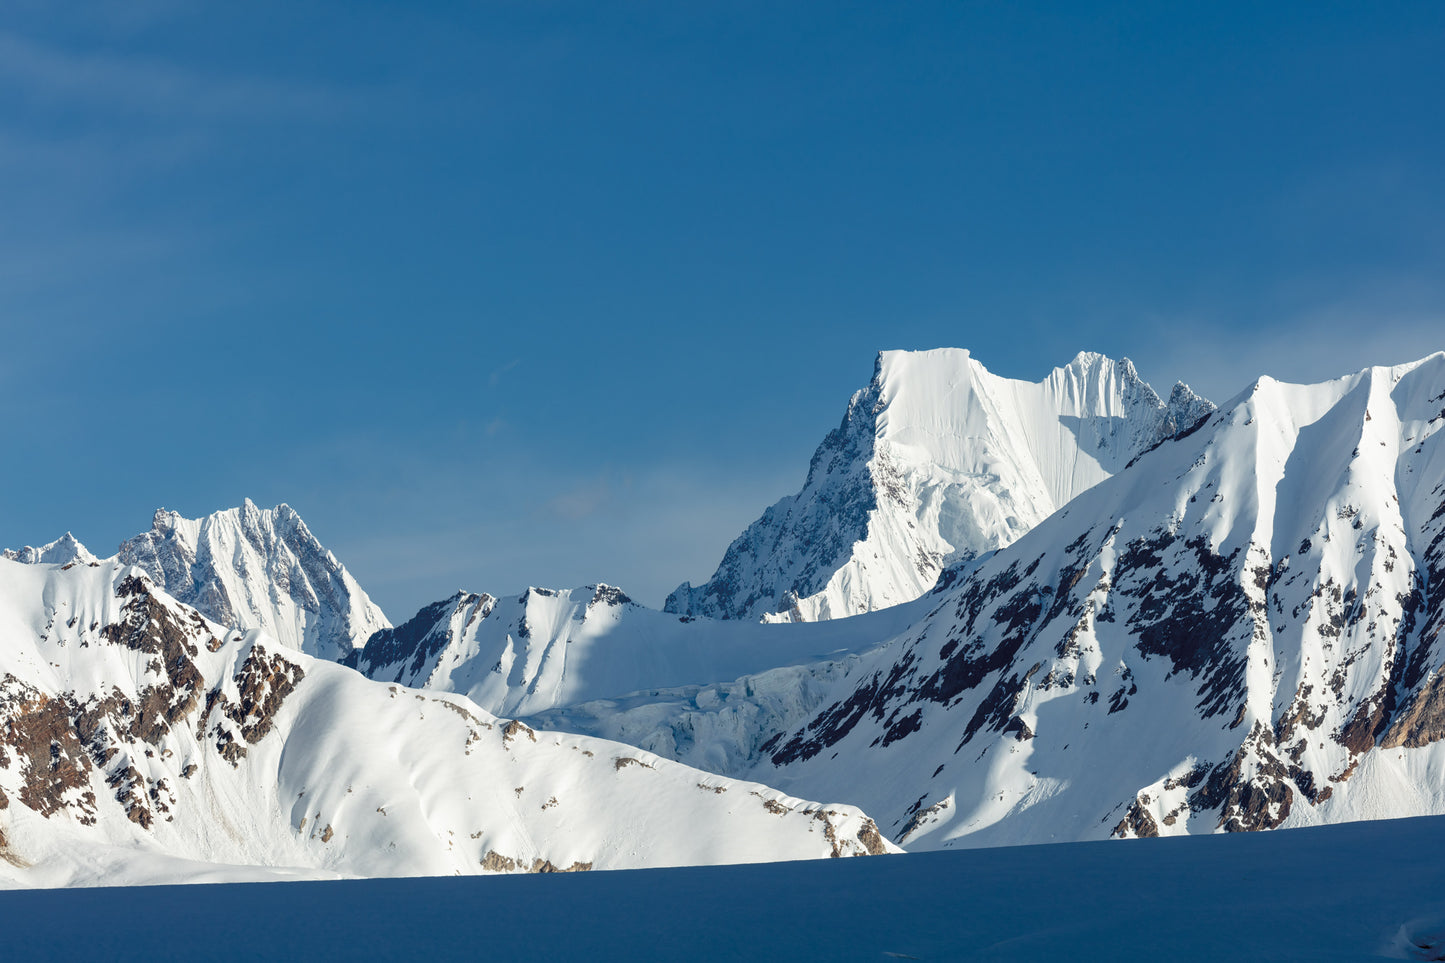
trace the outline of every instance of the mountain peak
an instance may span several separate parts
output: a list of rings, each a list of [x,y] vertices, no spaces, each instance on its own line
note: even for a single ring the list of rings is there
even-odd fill
[[[295,511],[286,504],[263,510],[247,497],[241,506],[191,520],[162,508],[154,513],[152,529],[121,544],[118,559],[145,570],[161,588],[221,625],[263,629],[284,644],[327,659],[341,658],[379,629],[389,627],[387,619],[334,556],[315,538]]]
[[[1084,350],[1080,350],[1064,368],[1069,369],[1087,371],[1103,366],[1117,367],[1134,373],[1134,367],[1131,361],[1125,358],[1117,362],[1102,353]]]
[[[829,796],[841,785],[867,787],[853,797],[912,848],[1261,829],[1441,811],[1435,771],[1445,752],[1445,651],[1445,364],[1375,368],[1310,386],[1260,378],[1219,416],[1197,421],[957,579],[917,624],[873,653],[844,687],[775,741],[772,762],[798,791]],[[1180,385],[1169,398],[1176,415],[1203,401]]]
[[[910,600],[929,590],[944,569],[1007,545],[1079,493],[1124,467],[1132,457],[1180,431],[1181,423],[1207,402],[1185,395],[1173,410],[1140,378],[1130,360],[1115,361],[1095,352],[1082,352],[1037,383],[994,376],[964,348],[941,348],[924,351],[889,350],[879,353],[872,382],[853,397],[843,421],[816,449],[803,490],[776,503],[731,545],[713,579],[701,586],[682,585],[667,601],[668,612],[727,618],[757,618],[779,613],[807,620],[844,616]]]
[[[28,564],[53,564],[64,565],[75,563],[89,564],[98,560],[71,532],[67,531],[58,539],[39,547],[26,546],[18,550],[5,549],[0,553],[0,557]]]

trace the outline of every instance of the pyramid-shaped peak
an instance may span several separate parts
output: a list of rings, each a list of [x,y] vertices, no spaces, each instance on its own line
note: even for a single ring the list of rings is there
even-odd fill
[[[68,530],[63,535],[51,542],[39,547],[26,546],[18,550],[5,549],[0,553],[0,557],[28,564],[55,564],[64,565],[76,562],[85,563],[96,562],[96,557]]]
[[[308,530],[296,512],[284,503],[264,510],[247,497],[241,505],[192,520],[163,509],[156,511],[152,529],[121,544],[119,560],[144,569],[167,592],[223,625],[264,630],[283,644],[323,658],[336,658],[363,644],[370,634],[391,624],[339,561]]]

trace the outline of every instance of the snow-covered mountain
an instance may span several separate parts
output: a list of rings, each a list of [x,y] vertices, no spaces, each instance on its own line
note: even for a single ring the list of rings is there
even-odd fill
[[[715,575],[701,587],[683,583],[666,601],[667,612],[734,619],[783,618],[799,621],[836,618],[910,601],[928,591],[946,568],[965,564],[1012,542],[1083,491],[1115,473],[1142,452],[1198,422],[1214,407],[1179,383],[1166,403],[1139,377],[1131,363],[1084,352],[1037,384],[992,375],[964,349],[881,352],[871,384],[853,396],[841,424],[816,449],[803,490],[776,503],[730,545]]]
[[[390,622],[346,570],[314,536],[297,513],[286,504],[260,510],[247,498],[242,506],[191,520],[163,508],[155,513],[151,530],[121,544],[117,559],[145,570],[160,588],[224,626],[263,630],[282,645],[325,659],[340,659]]]
[[[1291,385],[1263,378],[1192,432],[1155,448],[978,566],[902,639],[869,655],[812,719],[773,738],[753,776],[796,792],[841,796],[870,810],[886,833],[914,848],[1240,830],[1445,812],[1445,473],[1445,359],[1445,353],[1395,368],[1376,368],[1320,385]]]
[[[874,381],[814,460],[807,489],[748,530],[768,534],[729,554],[748,574],[688,597],[745,601],[725,619],[648,610],[606,584],[501,597],[457,592],[393,629],[290,509],[242,508],[193,521],[158,512],[155,528],[101,562],[70,537],[0,559],[0,841],[13,866],[38,858],[57,881],[148,877],[135,860],[271,866],[277,872],[360,874],[708,862],[884,849],[861,810],[800,800],[841,799],[877,816],[881,832],[912,850],[1257,829],[1445,811],[1445,353],[1312,386],[1262,379],[1217,411],[1179,386],[1166,405],[1123,363],[1085,355],[1038,386],[992,377],[962,352],[885,353]],[[794,622],[764,621],[787,583]],[[226,614],[210,621],[162,586]],[[732,803],[755,793],[761,816]]]
[[[315,538],[299,515],[286,504],[261,510],[247,498],[242,506],[192,520],[161,508],[154,513],[151,530],[121,543],[115,560],[142,568],[159,587],[212,620],[230,628],[259,629],[284,646],[335,661],[361,646],[375,632],[390,627],[389,621],[340,562]],[[3,558],[28,564],[92,563],[99,560],[69,533],[44,546],[2,551]]]
[[[464,695],[491,712],[525,717],[596,700],[612,700],[625,695],[725,681],[781,667],[827,664],[864,650],[903,631],[924,610],[905,606],[832,623],[795,626],[702,619],[659,612],[637,604],[616,587],[600,584],[560,590],[533,587],[518,596],[500,597],[462,592],[424,608],[403,625],[381,631],[342,661],[374,679]]]
[[[230,631],[165,593],[143,571],[118,561],[57,565],[0,561],[0,873],[12,885],[48,885],[164,878],[254,878],[257,865],[290,875],[393,875],[574,870],[818,857],[889,851],[869,819],[852,806],[810,804],[759,785],[712,776],[618,743],[546,732],[497,718],[464,698],[374,682],[347,668],[281,645],[261,631]]]
[[[97,561],[96,557],[68,531],[63,536],[43,546],[38,547],[26,546],[18,550],[5,549],[0,552],[0,557],[26,564],[57,564],[62,565],[74,562],[85,564]]]

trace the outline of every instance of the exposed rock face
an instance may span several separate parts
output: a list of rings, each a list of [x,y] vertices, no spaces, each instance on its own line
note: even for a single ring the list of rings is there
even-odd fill
[[[811,794],[855,800],[879,816],[885,831],[918,847],[1273,828],[1327,821],[1445,811],[1445,790],[1428,774],[1445,761],[1445,639],[1445,353],[1409,366],[1373,369],[1326,385],[1292,386],[1264,379],[1194,431],[1160,445],[964,576],[902,642],[873,654],[812,718],[768,743],[771,760],[752,775]],[[926,827],[912,817],[931,810]]]
[[[226,626],[262,630],[284,645],[326,659],[342,659],[376,632],[391,624],[335,557],[320,544],[296,512],[284,504],[263,511],[247,499],[243,506],[198,519],[187,519],[163,509],[155,513],[152,530],[122,543],[117,558],[146,571],[159,587],[212,620]]]
[[[1084,353],[1037,384],[996,377],[960,349],[922,352],[891,351],[880,354],[871,384],[852,398],[841,425],[827,436],[813,457],[803,490],[774,504],[729,547],[715,575],[702,587],[684,583],[667,599],[666,611],[719,618],[810,620],[836,618],[912,600],[926,593],[948,568],[967,564],[1012,542],[1079,493],[1117,471],[1138,454],[1198,424],[1214,407],[1179,384],[1166,403],[1138,376],[1131,363]]]
[[[253,677],[257,666],[268,663],[263,648],[254,645],[237,677],[210,686],[196,663],[203,646],[211,653],[219,630],[196,613],[157,593],[151,581],[137,574],[120,574],[110,608],[115,619],[102,626],[97,619],[77,632],[79,647],[93,650],[80,659],[93,670],[128,650],[143,660],[139,677],[122,676],[112,682],[50,694],[7,673],[0,708],[5,743],[0,748],[0,768],[7,768],[11,750],[22,760],[20,801],[46,818],[66,810],[83,825],[94,825],[103,811],[97,802],[97,783],[103,783],[130,822],[148,830],[160,819],[171,821],[176,800],[171,784],[175,778],[189,778],[196,768],[192,762],[174,774],[145,760],[176,758],[178,744],[190,741],[189,727],[199,719],[202,730],[213,704],[226,702],[225,691],[240,689],[235,705],[256,718],[240,732],[244,742],[235,744],[229,735],[217,746],[224,758],[232,748],[234,760],[246,754],[243,745],[263,738],[290,687],[261,691]],[[301,668],[277,657],[269,665],[299,680]],[[206,712],[198,711],[204,697]]]

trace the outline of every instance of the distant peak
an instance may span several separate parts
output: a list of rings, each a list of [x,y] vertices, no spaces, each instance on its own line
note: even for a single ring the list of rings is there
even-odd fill
[[[1182,381],[1177,381],[1173,387],[1167,403],[1172,407],[1197,403],[1202,403],[1212,408],[1213,404],[1204,399],[1192,390],[1190,386]]]
[[[90,563],[98,560],[71,532],[67,532],[51,542],[39,547],[26,546],[19,550],[6,549],[0,553],[0,557],[29,564],[64,564],[72,562]]]
[[[175,530],[181,522],[220,522],[242,520],[256,521],[268,517],[275,521],[288,523],[297,528],[304,528],[304,522],[296,511],[286,503],[280,503],[271,509],[260,508],[251,498],[244,498],[240,506],[218,510],[194,519],[187,519],[179,512],[162,507],[155,510],[152,521],[152,529],[158,533],[165,533]]]
[[[1101,353],[1090,351],[1080,350],[1069,363],[1066,367],[1074,367],[1084,369],[1091,368],[1102,362],[1108,362],[1111,360]]]
[[[593,589],[593,594],[588,607],[599,605],[617,606],[631,603],[632,599],[619,588],[602,583],[598,583]]]
[[[1078,372],[1080,374],[1086,374],[1103,369],[1115,371],[1119,377],[1126,381],[1142,381],[1132,360],[1126,357],[1115,360],[1100,352],[1088,351],[1080,351],[1061,370]]]
[[[964,364],[970,360],[971,354],[967,348],[940,347],[929,349],[887,349],[879,351],[875,361],[875,378],[887,371],[917,364]]]

